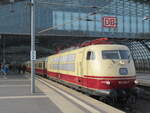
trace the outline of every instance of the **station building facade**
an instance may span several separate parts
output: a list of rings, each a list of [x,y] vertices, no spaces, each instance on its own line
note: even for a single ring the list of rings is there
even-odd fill
[[[99,37],[100,35],[104,35],[110,37],[122,37],[133,38],[148,37],[150,30],[150,20],[143,20],[143,18],[150,15],[150,1],[146,0],[67,0],[69,1],[63,0],[35,0],[35,4],[36,10],[35,14],[36,16],[36,29],[37,33],[55,35],[54,31],[57,32],[61,31],[65,35],[77,35],[76,32],[80,33],[79,35],[87,35]],[[0,15],[0,34],[7,33],[16,33],[20,34],[20,33],[24,34],[30,32],[30,0],[25,0],[23,1],[13,3],[15,4],[0,5],[1,12]],[[39,32],[46,29],[49,28],[49,30],[41,32]],[[109,17],[113,17],[113,19],[109,21]]]
[[[137,65],[143,63],[144,69],[148,67],[150,70],[150,62],[147,61],[150,59],[150,20],[144,20],[144,18],[150,16],[150,0],[66,0],[35,0],[35,10],[36,8],[35,14],[36,34],[40,36],[44,35],[49,36],[68,36],[93,37],[102,37],[130,39],[146,39],[141,41],[130,41],[126,42],[132,51],[135,61],[137,68],[141,69],[142,68]],[[30,0],[22,0],[22,1],[4,5],[0,5],[0,34],[20,34],[24,35],[26,34],[30,34]]]

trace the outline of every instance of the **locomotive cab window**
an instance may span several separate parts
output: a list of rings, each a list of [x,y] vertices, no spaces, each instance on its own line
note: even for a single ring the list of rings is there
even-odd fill
[[[130,58],[130,54],[128,50],[106,50],[102,51],[102,58],[105,59],[129,59]]]
[[[130,59],[130,52],[127,50],[119,50],[120,55],[121,59]]]
[[[86,59],[89,60],[94,60],[95,58],[95,53],[93,51],[89,51],[88,50]]]
[[[117,50],[104,50],[103,52],[102,50],[102,55],[103,59],[119,59],[119,55]]]

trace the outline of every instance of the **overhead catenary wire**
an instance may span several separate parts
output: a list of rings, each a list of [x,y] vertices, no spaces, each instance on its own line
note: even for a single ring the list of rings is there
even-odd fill
[[[76,18],[72,20],[69,22],[63,23],[65,24],[61,24],[51,27],[48,28],[40,31],[37,33],[42,33],[56,28],[59,27],[63,26],[67,24],[70,24],[77,21],[82,20],[86,20],[88,18],[86,17],[82,18],[76,17]],[[91,14],[88,16],[93,16]]]
[[[89,6],[89,8],[93,8],[92,7],[97,10],[93,12],[90,12],[90,13],[86,15],[86,17],[76,17],[72,20],[68,22],[66,22],[62,24],[57,25],[52,27],[49,27],[45,29],[38,32],[40,34],[48,31],[54,29],[58,27],[63,26],[67,24],[70,24],[74,22],[82,20],[89,21],[97,21],[99,20],[95,20],[87,18],[88,15],[89,16],[93,16],[100,12],[101,12],[107,7],[105,6],[101,8],[96,8],[96,6],[91,6],[93,7]],[[48,1],[49,5],[51,4],[51,5],[54,3],[49,3]],[[59,2],[58,5],[60,5]],[[63,5],[65,4],[60,4]],[[41,3],[40,1],[39,3]],[[85,5],[84,7],[86,7]],[[56,6],[56,3],[55,4]],[[80,7],[81,7],[81,6],[80,5]],[[88,6],[87,5],[87,7],[88,7]]]
[[[39,1],[36,3],[41,4],[51,5],[60,6],[67,6],[68,8],[68,6],[72,7],[85,8],[101,8],[97,6],[91,6],[93,5],[89,6],[77,5],[72,5],[71,1],[69,4],[69,2],[63,3],[65,2],[61,3],[53,2],[47,2]]]

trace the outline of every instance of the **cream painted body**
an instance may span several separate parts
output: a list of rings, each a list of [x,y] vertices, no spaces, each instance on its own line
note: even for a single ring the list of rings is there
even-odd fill
[[[102,56],[102,51],[105,50],[129,50],[126,46],[120,45],[95,45],[92,47],[87,48],[87,50],[90,50],[95,51],[96,57],[96,59],[92,61],[88,61],[87,60],[87,64],[89,62],[89,66],[87,68],[87,75],[100,76],[135,76],[135,69],[133,60],[131,57],[130,61],[126,59],[127,60],[119,59],[114,60],[108,59],[103,59]],[[128,70],[128,75],[120,75],[119,73],[119,69],[122,68],[127,68]]]
[[[121,45],[106,44],[104,45],[93,45],[77,49],[62,53],[61,53],[54,55],[48,57],[47,68],[47,69],[49,72],[53,72],[65,74],[80,76],[86,75],[93,76],[115,76],[135,76],[135,70],[134,63],[132,58],[124,60],[118,59],[117,60],[105,59],[102,58],[102,51],[105,50],[127,50],[129,51],[128,47]],[[95,59],[93,60],[86,60],[87,52],[89,51],[93,51],[95,54]],[[119,69],[122,68],[127,68],[128,70],[128,75],[120,75],[119,73]],[[75,59],[71,61],[61,60],[60,59],[60,58],[64,58],[65,59],[67,55],[74,55],[75,58],[72,59]],[[57,58],[57,61],[54,61],[55,58]],[[56,66],[55,70],[54,67],[54,66]],[[71,66],[67,68],[67,66]],[[60,68],[61,65],[61,70]],[[63,68],[65,67],[66,69]],[[70,69],[72,70],[67,70]]]
[[[35,62],[35,69],[47,69],[47,58],[39,58],[41,59],[37,59]],[[31,68],[31,63],[32,62],[28,61],[23,64],[25,64],[27,68]]]

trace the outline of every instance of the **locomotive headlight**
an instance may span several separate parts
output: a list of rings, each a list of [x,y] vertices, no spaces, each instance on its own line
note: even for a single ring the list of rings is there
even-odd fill
[[[119,63],[119,64],[124,65],[125,63],[125,62],[120,60]]]
[[[109,81],[101,81],[102,84],[111,85],[111,82]]]
[[[112,83],[109,81],[104,82],[108,85],[110,85]]]
[[[134,83],[137,84],[139,83],[138,80],[135,80]]]

